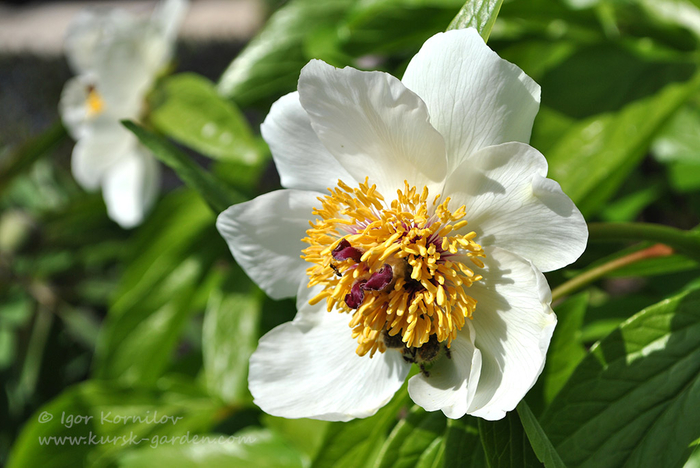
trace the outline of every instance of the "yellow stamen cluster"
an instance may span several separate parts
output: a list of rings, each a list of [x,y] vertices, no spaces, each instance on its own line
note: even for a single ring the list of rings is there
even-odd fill
[[[93,86],[88,88],[88,92],[86,100],[87,112],[88,117],[94,117],[102,113],[104,109],[105,105],[104,101],[100,95]]]
[[[420,193],[406,182],[404,190],[397,190],[397,198],[388,205],[380,193],[366,181],[354,189],[340,181],[335,189],[329,189],[330,195],[320,198],[321,208],[315,208],[313,214],[317,216],[303,241],[310,245],[303,252],[302,258],[315,265],[306,270],[310,278],[309,287],[321,284],[325,288],[309,302],[314,304],[326,298],[328,310],[352,313],[350,325],[353,329],[352,336],[358,340],[357,355],[386,351],[382,336],[384,329],[391,337],[400,334],[406,348],[419,348],[433,335],[448,347],[474,311],[476,301],[465,293],[465,288],[482,278],[460,260],[470,259],[475,266],[484,267],[479,257],[485,256],[481,247],[474,242],[475,233],[453,234],[466,225],[464,205],[453,212],[448,209],[449,197],[441,202],[438,194],[430,204],[427,186]],[[365,291],[364,299],[358,309],[351,309],[344,301],[355,283],[367,279],[386,264],[392,267],[393,279],[384,291]],[[362,253],[359,263],[351,258],[338,261],[332,255],[343,239]]]

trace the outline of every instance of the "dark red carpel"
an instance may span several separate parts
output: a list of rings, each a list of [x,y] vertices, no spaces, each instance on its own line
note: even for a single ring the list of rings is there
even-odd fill
[[[358,263],[359,263],[362,256],[362,252],[360,250],[353,247],[351,245],[346,239],[342,239],[335,249],[333,249],[332,254],[333,258],[337,261],[342,261],[347,259],[351,259]]]
[[[365,284],[361,287],[365,290],[383,291],[390,285],[393,280],[393,270],[391,266],[385,263],[380,270],[372,274]]]
[[[364,300],[364,292],[363,287],[366,281],[359,281],[354,283],[351,289],[350,293],[346,294],[345,298],[345,302],[348,307],[352,309],[357,309],[361,305]]]

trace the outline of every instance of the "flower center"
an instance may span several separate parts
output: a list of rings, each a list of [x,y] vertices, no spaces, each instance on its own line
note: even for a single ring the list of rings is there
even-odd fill
[[[405,181],[404,191],[398,190],[396,199],[389,203],[366,181],[353,189],[341,181],[327,196],[320,198],[321,208],[315,208],[313,214],[317,216],[303,241],[310,245],[303,252],[302,258],[315,265],[308,269],[309,286],[322,285],[324,289],[309,302],[315,304],[326,298],[327,310],[351,313],[352,336],[358,340],[357,354],[362,356],[391,348],[400,348],[406,360],[414,362],[417,356],[425,361],[431,361],[444,346],[448,348],[467,318],[471,318],[476,302],[464,289],[482,278],[464,263],[468,261],[479,267],[484,267],[479,257],[485,257],[483,249],[474,242],[475,233],[455,234],[466,225],[464,205],[453,212],[448,209],[449,197],[442,201],[439,194],[429,203],[429,191],[426,186],[420,192]]]
[[[88,86],[87,91],[86,103],[87,109],[87,113],[88,117],[95,117],[99,115],[103,112],[105,104],[103,99],[94,86]]]

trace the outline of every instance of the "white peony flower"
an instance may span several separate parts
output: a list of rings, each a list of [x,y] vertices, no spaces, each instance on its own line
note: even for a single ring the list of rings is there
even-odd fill
[[[556,182],[546,178],[547,160],[527,143],[540,98],[540,87],[517,67],[499,58],[472,29],[433,35],[410,62],[402,82],[386,73],[335,68],[315,59],[302,69],[297,91],[277,100],[262,126],[285,188],[231,207],[220,215],[216,224],[240,266],[274,299],[298,295],[297,318],[266,333],[250,361],[249,386],[257,405],[274,416],[345,421],[374,414],[401,387],[413,362],[422,370],[407,383],[411,399],[428,411],[441,410],[451,419],[469,414],[492,420],[503,418],[524,396],[541,373],[556,318],[550,306],[551,293],[542,272],[560,268],[576,260],[585,248],[588,233],[584,218]]]
[[[76,180],[87,190],[102,189],[109,216],[124,227],[132,227],[139,224],[157,196],[160,180],[159,166],[150,152],[140,145],[135,137],[119,123],[123,119],[138,120],[143,110],[145,96],[152,86],[157,75],[168,63],[172,55],[177,32],[187,7],[187,0],[164,0],[157,7],[150,19],[138,19],[120,10],[83,11],[77,16],[69,28],[65,42],[66,57],[77,76],[67,82],[62,93],[59,109],[64,123],[77,142],[72,155],[72,171]]]

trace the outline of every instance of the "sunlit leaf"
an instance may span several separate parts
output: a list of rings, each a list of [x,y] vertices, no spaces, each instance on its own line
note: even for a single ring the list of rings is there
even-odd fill
[[[686,163],[692,165],[700,165],[700,111],[696,104],[692,103],[682,107],[674,116],[662,130],[658,136],[654,141],[652,147],[653,154],[658,161],[664,163]]]
[[[107,466],[105,461],[121,450],[149,445],[155,437],[174,438],[209,429],[215,422],[215,417],[218,406],[210,399],[192,386],[174,382],[163,382],[158,390],[147,390],[135,388],[121,388],[105,382],[89,381],[70,388],[32,415],[23,429],[10,455],[8,468],[21,468],[34,466],[63,468],[69,466]]]
[[[484,41],[487,41],[504,0],[467,0],[464,5],[448,27],[448,30],[455,29],[460,29],[472,27],[478,30]]]
[[[257,145],[245,118],[235,104],[219,96],[213,83],[195,73],[185,73],[167,78],[151,97],[150,121],[159,131],[207,156],[218,159],[225,159],[249,164],[253,163],[259,158]]]
[[[324,440],[326,431],[331,423],[327,421],[308,419],[289,419],[264,415],[263,418],[263,424],[274,432],[282,437],[290,445],[295,447],[310,460],[315,458],[316,455],[321,448]]]
[[[240,105],[245,106],[265,98],[275,99],[281,95],[295,90],[300,70],[312,57],[307,57],[304,53],[304,43],[312,34],[328,25],[334,25],[354,2],[354,0],[292,0],[278,10],[272,15],[263,29],[234,60],[223,74],[218,84],[218,89],[221,94],[232,99]]]
[[[215,288],[210,296],[204,318],[202,344],[205,377],[208,389],[227,403],[238,403],[247,393],[247,374],[248,360],[257,343],[262,299],[259,294],[251,294],[250,282],[240,273],[229,279],[221,288]],[[232,282],[238,283],[238,288],[234,289]]]
[[[700,421],[697,417],[697,409],[700,405],[700,291],[692,290],[643,310],[622,325],[592,349],[576,370],[541,419],[542,426],[568,467],[611,467],[632,466],[641,467],[680,466],[690,453],[689,445],[700,435]]]
[[[666,122],[678,109],[688,96],[700,87],[700,73],[687,83],[670,85],[654,96],[631,104],[618,113],[600,116],[585,120],[569,129],[555,145],[547,151],[546,155],[549,162],[549,176],[559,182],[564,190],[573,200],[585,215],[593,213],[613,195],[627,176],[637,165],[646,152],[655,135]]]
[[[304,461],[299,453],[287,445],[283,439],[268,430],[257,428],[249,428],[233,435],[221,434],[202,434],[197,436],[196,442],[171,444],[167,443],[145,447],[141,449],[129,451],[120,457],[118,466],[125,468],[147,468],[163,466],[182,468],[239,468],[243,466],[259,468],[304,468]],[[191,435],[188,440],[193,441],[195,436]],[[208,443],[202,441],[213,441]]]

